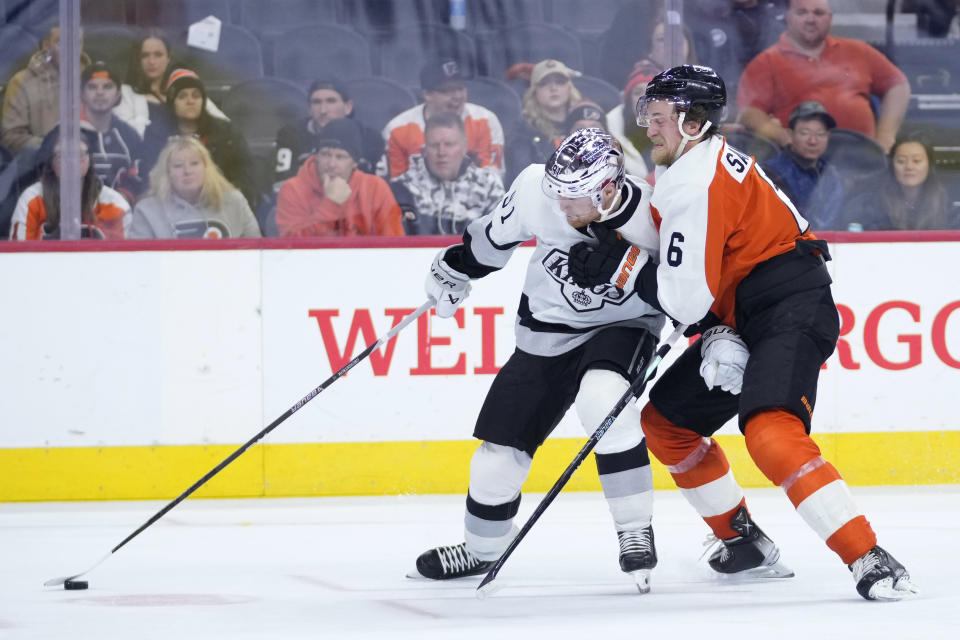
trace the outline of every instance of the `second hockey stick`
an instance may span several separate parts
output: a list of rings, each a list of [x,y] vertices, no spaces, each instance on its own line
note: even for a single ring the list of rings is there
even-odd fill
[[[254,444],[260,440],[315,397],[352,369],[357,364],[363,360],[375,350],[393,338],[403,329],[435,304],[434,300],[429,299],[407,316],[384,335],[310,392],[216,466],[176,498],[170,502],[114,547],[90,568],[78,574],[50,579],[43,583],[47,587],[60,586],[92,571],[129,542],[202,486]]]
[[[482,598],[496,590],[493,583],[504,564],[529,531],[568,482],[574,473],[617,418],[626,406],[642,393],[647,382],[652,378],[658,366],[688,326],[682,324],[677,326],[656,352],[655,356],[646,368],[643,374],[636,378],[610,411],[597,429],[591,436],[538,505],[530,517],[500,557],[486,574],[477,588],[477,595]]]

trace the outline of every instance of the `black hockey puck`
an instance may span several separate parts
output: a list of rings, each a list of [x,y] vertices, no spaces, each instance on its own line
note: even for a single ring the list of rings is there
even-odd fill
[[[64,583],[64,590],[83,590],[87,589],[89,585],[87,581],[79,580],[66,580]]]

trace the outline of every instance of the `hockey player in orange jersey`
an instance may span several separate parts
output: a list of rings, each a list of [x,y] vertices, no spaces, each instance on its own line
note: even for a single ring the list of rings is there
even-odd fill
[[[571,248],[570,274],[583,287],[609,282],[636,291],[642,299],[703,335],[658,379],[642,412],[642,425],[650,451],[667,466],[677,485],[720,540],[708,563],[721,574],[783,569],[776,546],[753,522],[723,451],[711,435],[736,415],[751,458],[770,481],[783,489],[801,517],[851,569],[858,593],[867,600],[897,600],[918,592],[905,568],[877,544],[876,534],[857,508],[845,482],[809,436],[820,367],[834,350],[840,329],[825,262],[830,259],[826,243],[816,238],[789,199],[773,185],[753,158],[728,145],[716,128],[727,99],[722,79],[711,68],[685,65],[662,72],[651,81],[637,106],[638,125],[648,128],[657,175],[650,211],[660,235],[659,259],[636,258],[636,249],[616,234]]]

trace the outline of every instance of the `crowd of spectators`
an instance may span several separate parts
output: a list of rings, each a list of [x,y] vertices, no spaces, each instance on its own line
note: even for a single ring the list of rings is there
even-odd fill
[[[569,131],[589,126],[607,130],[622,144],[629,173],[654,181],[647,131],[635,124],[635,105],[653,75],[678,62],[711,65],[725,78],[730,98],[725,125],[771,142],[779,152],[759,159],[762,168],[818,230],[957,229],[959,206],[938,177],[929,138],[903,127],[911,93],[910,78],[873,45],[830,34],[833,18],[829,0],[708,0],[686,3],[683,24],[655,2],[624,3],[597,42],[601,61],[592,84],[577,85],[587,74],[568,61],[554,58],[510,60],[495,80],[518,100],[517,112],[498,112],[470,99],[478,63],[442,53],[427,55],[419,69],[418,103],[376,123],[364,120],[348,76],[319,64],[316,78],[301,88],[306,100],[299,115],[279,124],[269,155],[251,145],[247,132],[215,103],[226,94],[213,92],[201,69],[182,57],[167,32],[153,27],[141,31],[122,66],[81,54],[80,108],[83,176],[82,230],[85,238],[143,238],[458,234],[500,198],[514,177],[530,163],[543,163]],[[59,28],[48,28],[35,52],[5,85],[0,123],[4,152],[0,157],[0,232],[14,240],[59,237]],[[884,171],[855,176],[830,158],[831,135],[844,130],[862,133],[887,157]],[[954,5],[933,0],[919,3],[918,14],[931,32]],[[617,94],[590,93],[602,75]]]

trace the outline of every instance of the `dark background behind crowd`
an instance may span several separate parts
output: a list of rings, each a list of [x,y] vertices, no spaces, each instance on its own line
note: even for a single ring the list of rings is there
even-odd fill
[[[453,234],[484,213],[528,162],[544,162],[567,132],[587,125],[608,129],[624,147],[629,171],[654,182],[645,130],[636,127],[633,107],[650,77],[675,63],[712,65],[727,82],[729,106],[722,129],[731,142],[754,156],[818,229],[896,230],[960,228],[960,46],[956,14],[960,0],[709,0],[682,3],[682,22],[657,0],[82,0],[81,129],[85,154],[82,228],[88,237],[210,237]],[[57,0],[0,0],[0,123],[0,238],[58,238],[59,104]],[[188,27],[210,15],[222,22],[216,52],[187,45]],[[783,92],[775,82],[793,73],[809,81]]]

